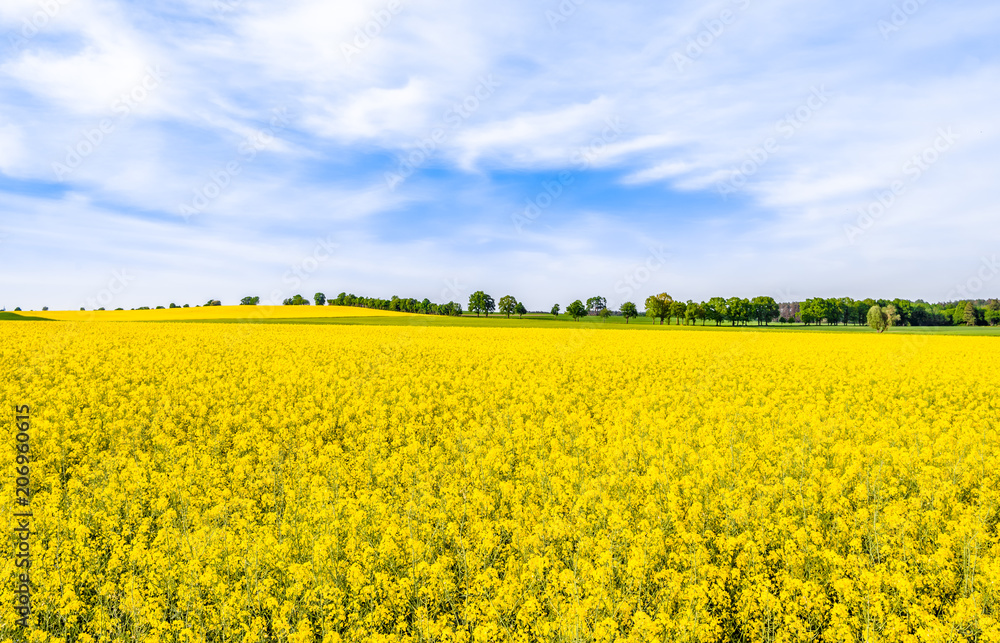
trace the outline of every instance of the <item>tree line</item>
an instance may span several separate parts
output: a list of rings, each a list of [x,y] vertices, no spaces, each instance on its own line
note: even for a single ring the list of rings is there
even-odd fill
[[[564,313],[576,320],[592,315],[603,317],[620,316],[627,322],[640,316],[646,316],[661,323],[730,325],[735,326],[799,323],[810,325],[872,325],[876,317],[883,320],[884,328],[895,325],[906,326],[1000,326],[1000,299],[964,300],[932,304],[922,300],[891,299],[811,298],[801,302],[778,303],[772,297],[762,296],[752,298],[714,297],[702,302],[675,300],[666,292],[646,297],[642,310],[635,302],[624,302],[617,311],[609,310],[606,298],[599,296],[573,301],[564,309],[557,303],[549,311],[554,317]],[[326,305],[349,306],[419,314],[461,316],[466,312],[487,316],[497,314],[522,316],[530,311],[513,295],[504,295],[497,300],[482,290],[470,294],[466,311],[458,301],[438,304],[427,299],[403,298],[394,295],[388,299],[359,296],[343,292],[330,300],[320,291],[310,299],[300,294],[284,299],[283,305]],[[246,306],[260,305],[260,296],[246,296],[239,303]],[[203,306],[221,306],[221,300],[211,299]],[[167,308],[188,308],[171,302]],[[132,310],[150,310],[146,305]]]

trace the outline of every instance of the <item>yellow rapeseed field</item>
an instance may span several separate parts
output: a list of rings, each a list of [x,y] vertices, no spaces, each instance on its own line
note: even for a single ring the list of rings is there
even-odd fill
[[[12,427],[15,404],[31,406],[32,641],[75,641],[998,641],[1000,457],[997,372],[1000,342],[986,338],[846,334],[545,329],[115,323],[97,321],[0,323],[5,424]],[[22,636],[14,615],[14,558],[4,555],[0,640]],[[1,491],[15,513],[14,441],[10,430]]]

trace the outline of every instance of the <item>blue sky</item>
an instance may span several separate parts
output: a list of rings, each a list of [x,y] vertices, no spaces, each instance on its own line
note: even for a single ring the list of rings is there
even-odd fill
[[[265,300],[321,291],[466,301],[473,290],[515,295],[533,310],[601,294],[613,305],[665,291],[680,299],[767,295],[783,301],[814,296],[949,298],[1000,296],[995,257],[1000,251],[1000,118],[1000,5],[988,2],[735,1],[658,3],[587,0],[485,2],[177,0],[4,0],[0,12],[0,305],[12,309],[151,306],[258,295]]]

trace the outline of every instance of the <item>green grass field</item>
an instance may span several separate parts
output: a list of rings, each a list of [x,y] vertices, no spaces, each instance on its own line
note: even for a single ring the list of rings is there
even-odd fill
[[[0,312],[0,321],[51,321],[42,317],[24,315],[23,313],[5,312]]]

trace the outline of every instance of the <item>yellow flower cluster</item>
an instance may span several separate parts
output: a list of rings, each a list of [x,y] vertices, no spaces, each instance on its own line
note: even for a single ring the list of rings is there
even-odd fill
[[[998,641],[1000,446],[996,374],[1000,345],[991,338],[877,336],[844,334],[415,327],[21,322],[0,325],[3,409],[30,403],[32,418],[32,641],[732,641]],[[14,502],[13,441],[7,450],[0,492]],[[0,639],[18,638],[13,611],[3,608]],[[10,580],[0,588],[0,605],[13,605],[15,588]],[[13,579],[13,558],[4,556],[0,573]]]

